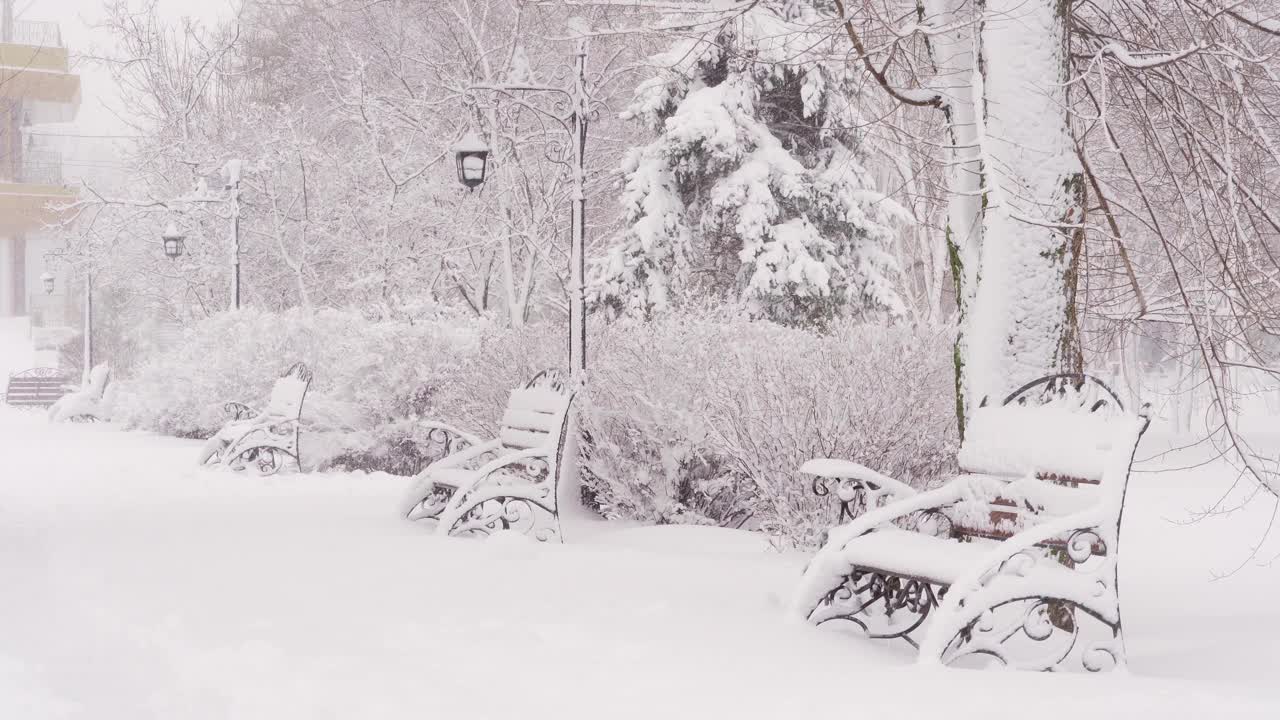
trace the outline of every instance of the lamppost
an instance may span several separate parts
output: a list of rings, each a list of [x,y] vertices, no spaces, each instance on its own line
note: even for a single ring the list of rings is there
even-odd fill
[[[86,271],[85,280],[84,321],[83,362],[83,371],[86,382],[93,367],[93,326],[92,322],[93,316],[92,273]]]
[[[83,344],[83,362],[85,377],[88,378],[88,372],[93,368],[93,345],[92,324],[93,312],[92,273],[85,273],[85,292],[83,312],[84,333]],[[55,276],[46,270],[40,277],[45,293],[50,296],[54,292],[56,280]]]
[[[569,134],[572,154],[571,169],[572,192],[571,203],[570,303],[569,312],[569,366],[574,381],[580,380],[586,368],[585,285],[585,157],[588,121],[591,105],[586,78],[587,36],[580,31],[575,55],[573,85],[567,88],[516,83],[496,85],[479,84],[471,86],[468,90],[497,92],[523,107],[557,122]],[[489,150],[472,131],[454,146],[460,181],[470,189],[484,183]],[[567,98],[567,113],[563,115],[536,107],[514,94],[519,92],[546,92],[559,94]]]
[[[217,203],[230,203],[231,213],[232,269],[232,284],[231,291],[233,308],[239,310],[241,305],[240,220],[240,187],[242,164],[240,159],[232,159],[227,161],[221,170],[224,182],[225,197],[208,196],[203,193],[209,192],[202,181],[198,184],[194,195],[179,198],[176,202]],[[165,253],[171,260],[183,255],[185,237],[179,233],[175,225],[171,222],[162,235]]]

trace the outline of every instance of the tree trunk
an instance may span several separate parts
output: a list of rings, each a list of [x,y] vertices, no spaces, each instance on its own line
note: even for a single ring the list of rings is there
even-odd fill
[[[962,434],[965,417],[985,399],[996,404],[1022,384],[1052,372],[1080,372],[1082,363],[1075,306],[1078,258],[1083,238],[1084,182],[1068,119],[1068,4],[1063,0],[987,0],[976,7],[983,20],[976,26],[976,65],[969,74],[971,103],[956,102],[950,109],[953,147],[965,160],[953,167],[948,233],[962,324],[956,350],[958,409]]]
[[[945,100],[946,145],[948,201],[945,235],[946,248],[953,284],[959,330],[953,356],[955,371],[956,413],[962,437],[967,414],[964,388],[968,354],[967,325],[977,279],[984,227],[982,221],[984,170],[984,155],[980,146],[975,119],[978,105],[975,101],[973,80],[978,68],[978,40],[976,26],[965,22],[971,11],[966,0],[924,0],[922,8],[935,26],[955,26],[955,30],[929,40],[929,50],[934,59],[936,74],[950,78],[941,91]]]

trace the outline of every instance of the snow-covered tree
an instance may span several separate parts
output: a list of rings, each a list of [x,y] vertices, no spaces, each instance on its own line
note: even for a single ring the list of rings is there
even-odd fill
[[[860,162],[858,90],[863,74],[831,51],[835,38],[811,29],[828,18],[807,1],[763,2],[723,22],[714,32],[683,39],[651,61],[661,72],[639,86],[624,116],[640,121],[658,137],[624,157],[623,229],[597,268],[593,295],[597,302],[625,314],[649,316],[675,304],[706,299],[741,304],[753,315],[791,324],[818,324],[837,316],[899,316],[905,309],[897,287],[898,266],[891,250],[896,225],[908,217],[904,210],[878,190]]]

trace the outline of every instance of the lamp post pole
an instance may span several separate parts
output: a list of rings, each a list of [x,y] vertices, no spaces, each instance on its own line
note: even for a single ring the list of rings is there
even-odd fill
[[[239,310],[241,306],[241,264],[240,241],[240,178],[241,168],[239,159],[229,160],[224,169],[224,173],[231,206],[233,262],[232,285],[233,308]]]
[[[206,190],[203,182],[197,184],[197,192],[202,194],[183,197],[173,202],[222,203],[229,203],[231,212],[231,289],[232,309],[239,310],[242,304],[240,216],[241,218],[240,189],[242,162],[238,159],[231,159],[223,166],[224,188],[227,194],[225,198],[209,197],[203,194]],[[184,238],[178,231],[172,222],[161,237],[165,244],[165,254],[172,259],[176,258],[184,252],[183,244]]]
[[[570,333],[569,354],[571,376],[578,381],[585,371],[587,358],[585,280],[585,158],[589,104],[585,75],[586,53],[586,37],[579,38],[576,54],[576,66],[571,123],[574,163],[572,171],[573,193],[571,212],[570,288],[571,298],[569,316]]]
[[[233,264],[233,308],[239,310],[241,306],[241,271],[240,248],[240,235],[239,228],[240,224],[239,181],[238,178],[233,184],[231,192],[232,218]]]
[[[474,85],[468,89],[500,92],[521,106],[555,121],[570,135],[569,160],[571,187],[571,242],[569,268],[569,368],[574,382],[581,381],[587,366],[585,257],[585,214],[586,206],[585,183],[585,153],[591,101],[586,77],[587,33],[583,32],[577,41],[572,88],[520,84]],[[536,107],[513,94],[519,92],[554,92],[567,97],[569,109],[568,118]],[[482,162],[476,165],[477,176],[469,176],[463,163],[467,156],[477,155],[477,149],[471,147],[473,135],[469,135],[458,147],[459,178],[470,188],[482,183],[486,165]]]
[[[83,355],[84,377],[88,381],[88,375],[93,367],[94,346],[93,339],[93,296],[92,287],[93,277],[91,272],[86,272],[85,279]]]

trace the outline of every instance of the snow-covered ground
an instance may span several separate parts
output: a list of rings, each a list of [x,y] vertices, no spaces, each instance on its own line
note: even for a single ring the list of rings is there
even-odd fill
[[[1176,524],[1229,480],[1220,465],[1134,477],[1126,508],[1121,583],[1131,671],[1103,677],[913,668],[910,648],[790,623],[782,617],[786,596],[795,585],[804,555],[775,553],[763,539],[745,533],[693,527],[628,528],[608,523],[570,545],[544,546],[502,535],[487,541],[440,539],[394,513],[405,479],[382,475],[295,475],[263,479],[194,467],[197,443],[97,426],[48,425],[42,414],[0,409],[0,718],[114,720],[473,718],[689,718],[920,717],[1280,718],[1280,568],[1250,564],[1223,580],[1211,578],[1243,559],[1270,511],[1260,504],[1226,519]],[[0,357],[11,367],[24,361],[17,333],[0,336]]]

